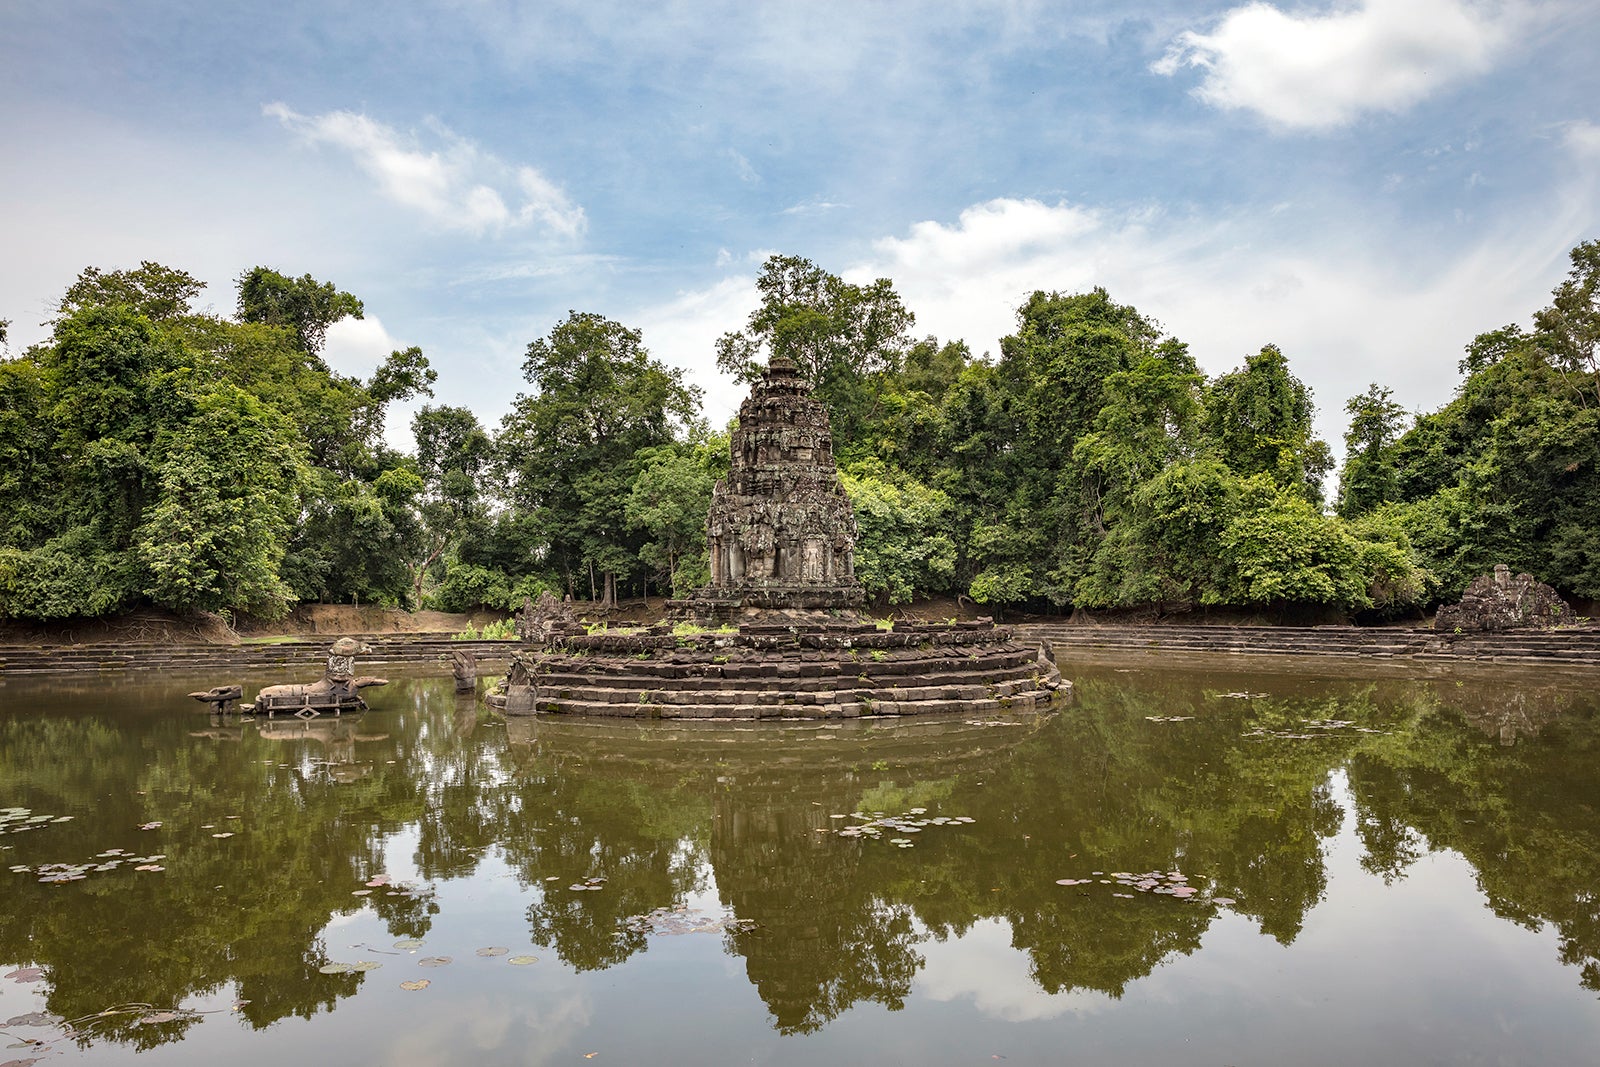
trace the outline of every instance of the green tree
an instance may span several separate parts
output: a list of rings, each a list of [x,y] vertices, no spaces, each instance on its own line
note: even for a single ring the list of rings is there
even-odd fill
[[[772,354],[792,358],[829,412],[836,454],[845,455],[860,438],[866,422],[875,416],[889,377],[899,370],[914,319],[885,277],[865,286],[848,283],[802,257],[774,255],[767,260],[757,281],[762,303],[751,315],[744,331],[726,333],[716,344],[717,367],[742,382],[755,380]]]
[[[469,408],[425,405],[413,416],[412,430],[416,448],[416,464],[420,478],[420,516],[424,537],[419,555],[408,562],[413,573],[414,603],[423,604],[423,582],[429,568],[457,544],[469,529],[482,523],[488,510],[483,488],[494,454],[493,441]]]
[[[706,544],[706,527],[715,475],[705,453],[714,448],[726,455],[729,437],[720,434],[698,447],[670,445],[647,449],[640,455],[641,467],[633,482],[624,508],[627,522],[650,538],[639,550],[640,559],[649,566],[657,583],[671,590],[674,596],[683,596],[710,581]]]
[[[518,396],[497,437],[511,507],[533,526],[546,549],[545,564],[573,592],[580,575],[588,574],[592,594],[614,603],[618,577],[636,574],[642,542],[625,513],[644,449],[670,443],[698,415],[700,390],[683,382],[682,371],[650,358],[639,333],[598,314],[572,312],[545,337],[530,343],[522,370],[533,391]]]
[[[1349,399],[1345,406],[1351,421],[1344,437],[1345,462],[1340,474],[1338,512],[1342,518],[1354,518],[1398,497],[1398,482],[1394,451],[1405,415],[1404,408],[1392,400],[1392,390],[1372,383],[1365,392]]]
[[[1314,504],[1322,503],[1322,479],[1333,467],[1328,445],[1313,436],[1314,407],[1310,390],[1289,371],[1286,358],[1276,346],[1268,345],[1246,360],[1245,367],[1215,379],[1207,389],[1205,401],[1205,432],[1213,452],[1244,478],[1265,472],[1280,486],[1295,488]]]
[[[263,266],[258,266],[240,276],[238,283],[237,315],[241,322],[259,323],[283,327],[291,331],[297,348],[310,355],[320,354],[330,326],[344,317],[363,318],[363,303],[350,294],[339,290],[331,283],[318,283],[309,273],[297,279]]]
[[[906,604],[916,596],[948,592],[955,570],[957,549],[948,529],[952,504],[945,492],[927,487],[906,475],[895,477],[879,463],[859,463],[841,476],[855,512],[859,530],[854,570],[866,594],[880,603]]]
[[[203,283],[186,272],[144,260],[137,269],[104,271],[94,267],[86,268],[66,291],[56,310],[64,317],[90,307],[123,307],[154,322],[167,322],[189,314],[191,303],[204,287]]]

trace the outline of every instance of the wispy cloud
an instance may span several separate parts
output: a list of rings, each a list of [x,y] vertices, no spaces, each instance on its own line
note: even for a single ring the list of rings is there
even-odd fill
[[[743,183],[754,184],[761,182],[761,176],[746,156],[735,149],[729,148],[724,152],[733,163],[736,174]]]
[[[837,209],[849,206],[839,202],[830,201],[820,196],[814,196],[784,209],[780,213],[787,216],[812,215],[822,214]]]
[[[1188,66],[1206,72],[1194,95],[1216,108],[1252,111],[1283,128],[1325,130],[1343,126],[1372,111],[1401,112],[1449,84],[1487,71],[1526,21],[1525,5],[1518,0],[1497,3],[1468,0],[1365,0],[1324,13],[1301,11],[1290,13],[1258,0],[1227,11],[1209,34],[1190,30],[1180,35],[1152,70],[1169,76]]]
[[[419,212],[440,227],[479,235],[513,228],[534,227],[564,239],[576,239],[586,228],[585,212],[554,183],[532,166],[508,164],[437,123],[430,127],[440,146],[424,148],[415,135],[407,135],[357,112],[337,110],[317,115],[302,115],[279,101],[263,107],[264,114],[277,120],[309,144],[331,146],[349,154],[359,167],[376,181],[382,196]]]

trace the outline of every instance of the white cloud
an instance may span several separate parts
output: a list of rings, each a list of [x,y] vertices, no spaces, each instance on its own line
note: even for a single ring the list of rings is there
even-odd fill
[[[1519,30],[1525,14],[1520,0],[1497,3],[1468,0],[1362,0],[1327,12],[1285,12],[1269,4],[1255,1],[1226,12],[1211,33],[1191,31],[1181,34],[1153,71],[1170,76],[1183,67],[1198,67],[1206,73],[1195,95],[1215,108],[1252,110],[1277,126],[1322,130],[1342,126],[1371,111],[1403,111],[1448,84],[1486,71]]]
[[[368,314],[363,319],[345,318],[334,323],[328,328],[323,355],[329,366],[343,374],[367,377],[393,352],[406,347],[392,337],[378,317]]]
[[[688,380],[706,390],[704,413],[713,426],[719,427],[735,413],[746,389],[720,373],[715,366],[715,341],[726,332],[742,329],[759,302],[754,275],[728,275],[707,289],[678,293],[669,300],[628,315],[626,321],[638,324],[651,355],[671,365],[684,368]]]
[[[761,182],[761,176],[751,163],[748,158],[735,149],[730,148],[725,150],[725,154],[733,162],[736,174],[743,183],[754,184]]]
[[[814,196],[782,210],[780,214],[790,216],[819,215],[848,205],[827,200],[820,196]]]
[[[1461,347],[1479,332],[1530,316],[1560,277],[1566,251],[1592,223],[1595,191],[1587,185],[1552,200],[1537,225],[1521,220],[1485,235],[1465,251],[1431,260],[1399,257],[1391,244],[1351,226],[1338,236],[1300,209],[1201,220],[1150,209],[1117,212],[1027,200],[998,200],[968,208],[955,223],[919,222],[905,236],[877,240],[870,259],[844,272],[852,281],[887,275],[917,318],[916,333],[967,341],[974,351],[998,354],[998,339],[1015,331],[1015,310],[1033,290],[1076,292],[1103,285],[1114,300],[1138,308],[1188,344],[1203,370],[1212,375],[1232,369],[1268,342],[1283,348],[1294,372],[1312,387],[1319,408],[1318,431],[1337,449],[1344,426],[1343,402],[1373,381],[1390,386],[1407,407],[1432,409],[1450,398]]]
[[[1564,133],[1564,141],[1569,150],[1582,161],[1591,162],[1600,161],[1600,125],[1591,122],[1579,120],[1567,124]]]
[[[265,106],[262,111],[311,144],[327,144],[349,153],[361,169],[374,179],[384,197],[420,212],[442,228],[477,234],[533,225],[565,240],[579,237],[587,227],[584,210],[532,166],[508,164],[436,123],[432,128],[443,146],[425,150],[416,140],[362,114],[337,109],[317,116],[302,115],[279,101]]]

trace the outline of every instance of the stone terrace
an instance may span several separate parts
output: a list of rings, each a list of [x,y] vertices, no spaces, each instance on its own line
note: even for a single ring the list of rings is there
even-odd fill
[[[1126,654],[1193,657],[1360,659],[1368,661],[1443,665],[1465,663],[1540,665],[1574,669],[1600,669],[1600,628],[1591,626],[1548,630],[1524,630],[1490,634],[1441,632],[1429,628],[1340,626],[1292,627],[1076,625],[1063,622],[1014,624],[1017,640],[1033,644],[1049,639],[1062,666],[1068,668],[1072,659],[1092,660],[1097,656]]]
[[[88,671],[129,671],[218,672],[281,669],[318,672],[324,668],[330,637],[320,636],[266,644],[223,645],[144,642],[116,642],[69,645],[0,645],[0,679],[12,675],[73,674]],[[448,652],[459,650],[473,651],[482,667],[503,668],[518,645],[515,640],[459,641],[440,634],[376,634],[356,636],[372,649],[359,658],[363,667],[422,664],[439,665],[442,673],[449,673]]]

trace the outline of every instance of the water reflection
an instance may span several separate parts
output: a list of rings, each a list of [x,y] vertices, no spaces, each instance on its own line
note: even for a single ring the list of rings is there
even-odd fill
[[[1038,991],[1122,996],[1164,962],[1199,952],[1220,914],[1245,916],[1261,934],[1291,947],[1330,888],[1328,844],[1352,819],[1364,869],[1398,885],[1429,852],[1452,849],[1470,861],[1493,913],[1529,929],[1551,923],[1581,986],[1600,991],[1600,824],[1592,794],[1600,700],[1582,684],[1360,681],[1089,670],[1079,673],[1076,704],[1053,716],[1003,725],[963,722],[721,727],[489,719],[444,680],[397,680],[364,716],[302,722],[209,720],[182,707],[186,679],[101,691],[7,684],[0,724],[0,803],[73,819],[0,838],[8,878],[0,928],[0,967],[41,966],[44,1011],[82,1024],[76,1040],[146,1049],[183,1038],[195,1017],[143,1024],[139,1014],[96,1015],[123,1003],[168,1007],[239,1000],[237,1015],[252,1029],[329,1012],[374,980],[372,973],[322,975],[333,927],[374,916],[391,939],[426,938],[441,910],[433,887],[481,878],[491,860],[511,872],[521,899],[513,922],[577,974],[646,966],[655,935],[630,917],[710,899],[750,925],[720,934],[780,1034],[818,1033],[856,1004],[903,1008],[937,947],[1005,931]],[[49,862],[81,863],[112,849],[163,857],[159,873],[121,866],[66,884],[39,884],[32,869]],[[876,838],[839,836],[860,814],[950,820]],[[1117,883],[1114,873],[1179,875],[1198,890],[1190,900]],[[410,888],[367,884],[397,866],[417,872]]]

